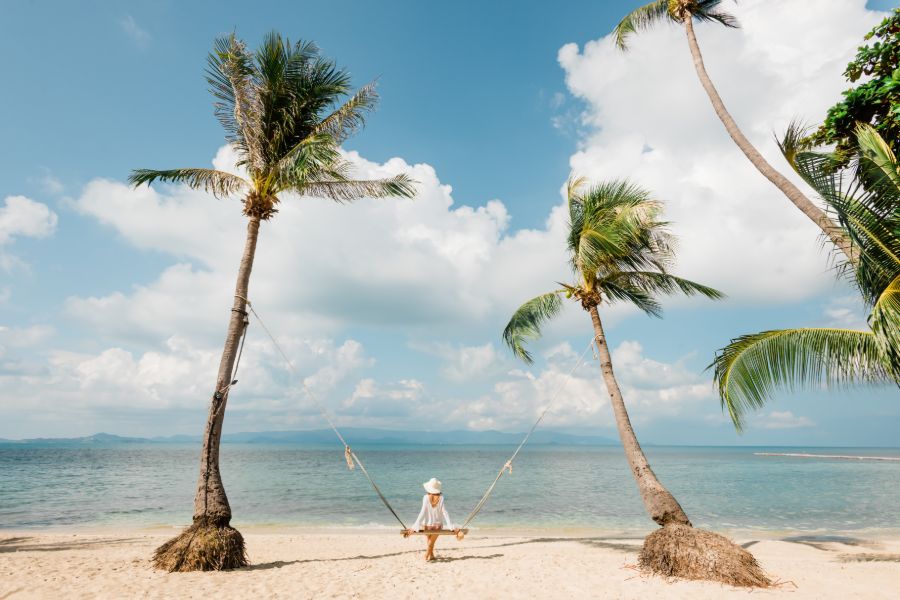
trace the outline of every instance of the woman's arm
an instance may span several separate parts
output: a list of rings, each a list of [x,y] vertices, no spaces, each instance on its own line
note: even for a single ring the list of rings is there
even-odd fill
[[[423,497],[422,506],[419,515],[414,523],[411,528],[412,531],[420,531],[422,528],[422,524],[425,518],[426,512],[426,503],[428,499],[427,495]]]
[[[449,515],[445,507],[445,505],[442,498],[441,504],[443,528],[447,530],[452,530],[456,528],[453,525]]]

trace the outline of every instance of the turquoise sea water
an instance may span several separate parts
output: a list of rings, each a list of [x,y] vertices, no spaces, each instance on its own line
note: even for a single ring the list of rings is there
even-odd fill
[[[900,461],[859,461],[760,456],[756,452],[780,452],[900,457],[900,449],[679,447],[645,448],[657,475],[676,495],[696,525],[723,530],[827,531],[831,532],[900,531]],[[0,447],[0,528],[176,526],[190,522],[199,448],[193,443],[79,448]],[[398,527],[359,471],[347,471],[341,448],[287,445],[225,444],[222,454],[222,472],[237,526],[266,525],[361,527],[368,526]],[[645,515],[620,448],[614,447],[585,447],[537,446],[526,449],[517,460],[512,476],[505,476],[473,526],[518,528],[583,527],[616,531],[647,530],[652,524]],[[443,481],[446,500],[452,519],[463,520],[512,451],[504,446],[362,446],[355,449],[406,523],[413,522],[421,501],[422,483],[434,475]]]

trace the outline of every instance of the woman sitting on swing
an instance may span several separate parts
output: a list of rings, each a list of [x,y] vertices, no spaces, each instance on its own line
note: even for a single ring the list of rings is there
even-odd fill
[[[414,532],[452,530],[456,535],[458,539],[462,539],[458,528],[454,528],[444,504],[444,500],[441,491],[441,482],[434,477],[422,485],[427,493],[423,497],[421,511],[412,527],[403,532],[405,538]],[[427,535],[427,548],[425,556],[426,561],[435,561],[434,548],[438,535]]]

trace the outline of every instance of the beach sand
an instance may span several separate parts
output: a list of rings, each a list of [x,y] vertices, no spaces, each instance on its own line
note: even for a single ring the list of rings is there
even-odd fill
[[[711,598],[754,597],[894,599],[900,591],[900,540],[824,539],[797,537],[792,540],[741,536],[735,538],[752,551],[769,574],[782,583],[775,589],[749,591],[706,582],[670,581],[642,574],[635,569],[640,537],[538,533],[472,532],[462,543],[446,536],[437,543],[438,562],[427,564],[423,561],[424,538],[403,539],[396,533],[333,532],[305,530],[278,533],[249,529],[244,531],[252,566],[232,572],[171,574],[151,569],[149,555],[168,535],[157,530],[108,533],[0,532],[0,600],[32,598],[417,598],[636,598]]]

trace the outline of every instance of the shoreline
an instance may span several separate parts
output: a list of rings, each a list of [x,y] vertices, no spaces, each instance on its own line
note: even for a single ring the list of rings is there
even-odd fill
[[[733,538],[753,553],[770,576],[780,584],[773,588],[753,591],[708,582],[669,580],[640,573],[635,566],[643,536],[595,535],[584,529],[575,532],[542,530],[535,535],[507,532],[472,531],[463,541],[440,540],[437,545],[438,562],[423,562],[423,539],[404,539],[398,534],[332,530],[322,533],[300,528],[276,533],[244,528],[251,566],[227,572],[168,573],[154,570],[149,561],[154,549],[171,535],[169,530],[120,529],[103,533],[49,532],[0,530],[0,598],[12,600],[55,597],[88,598],[261,597],[284,598],[353,598],[392,599],[435,597],[527,599],[555,597],[713,599],[760,594],[766,597],[888,599],[900,588],[900,536],[882,540],[818,536],[795,536],[792,541],[754,536]]]
[[[828,540],[838,538],[884,541],[900,540],[900,528],[837,529],[833,528],[806,529],[786,528],[779,529],[757,528],[710,527],[704,524],[694,524],[698,528],[710,530],[733,539],[744,539],[757,538],[772,541],[786,540],[792,538],[817,539]],[[574,526],[495,526],[481,527],[469,525],[470,535],[509,537],[524,537],[547,536],[566,538],[592,537],[626,539],[643,538],[658,527],[649,522],[646,528],[605,528]],[[125,526],[121,524],[105,524],[16,527],[0,527],[0,538],[15,536],[116,535],[124,533],[135,535],[174,535],[189,526],[189,521],[182,524],[158,524]],[[244,534],[280,536],[319,535],[350,536],[363,535],[400,537],[400,525],[369,524],[365,525],[337,525],[299,524],[293,523],[249,524],[232,521],[231,525]]]

